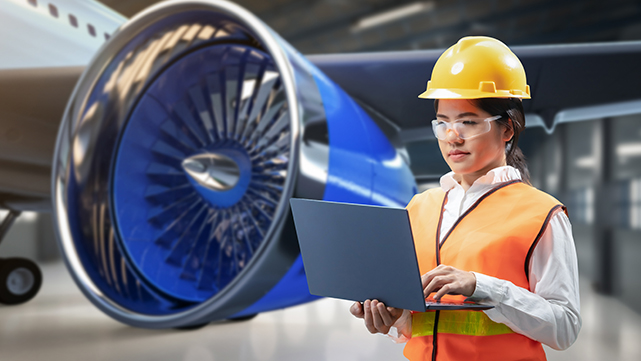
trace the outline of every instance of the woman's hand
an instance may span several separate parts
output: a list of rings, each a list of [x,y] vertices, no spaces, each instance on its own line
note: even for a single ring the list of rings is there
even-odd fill
[[[432,292],[436,292],[433,299],[440,300],[445,294],[462,295],[469,297],[474,293],[476,286],[476,277],[472,272],[464,271],[445,265],[441,265],[422,275],[422,283],[424,290],[424,296],[427,298]]]
[[[387,307],[381,302],[377,300],[366,300],[363,304],[356,302],[350,307],[350,311],[355,317],[364,319],[365,325],[369,332],[373,334],[379,332],[384,334],[388,333],[391,326],[400,318],[403,313],[403,309]]]

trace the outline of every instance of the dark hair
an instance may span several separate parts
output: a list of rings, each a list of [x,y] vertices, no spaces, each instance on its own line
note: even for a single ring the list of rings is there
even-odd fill
[[[517,98],[480,98],[468,100],[476,107],[492,115],[503,115],[503,117],[495,121],[498,123],[513,130],[514,134],[510,140],[506,142],[506,163],[514,167],[520,171],[522,179],[525,183],[530,184],[530,176],[525,157],[518,145],[519,133],[525,129],[525,120],[524,111],[521,99]],[[438,98],[434,103],[434,108],[438,113]],[[508,122],[510,118],[513,122]]]

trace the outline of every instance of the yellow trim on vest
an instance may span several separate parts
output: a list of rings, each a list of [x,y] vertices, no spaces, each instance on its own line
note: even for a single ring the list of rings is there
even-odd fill
[[[515,333],[509,327],[504,324],[493,322],[484,312],[474,311],[440,311],[438,326],[438,333],[443,333],[476,336],[489,336]],[[432,336],[434,328],[435,312],[425,312],[423,313],[414,313],[412,316],[412,337]]]

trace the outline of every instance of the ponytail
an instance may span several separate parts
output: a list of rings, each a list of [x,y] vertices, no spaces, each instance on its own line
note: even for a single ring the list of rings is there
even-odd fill
[[[520,171],[522,179],[526,184],[530,184],[530,175],[525,156],[518,146],[518,141],[520,134],[525,128],[525,120],[524,111],[521,99],[515,98],[500,99],[494,98],[478,99],[476,105],[480,108],[492,114],[501,115],[499,114],[507,115],[506,119],[501,118],[496,122],[507,127],[511,127],[514,132],[513,136],[506,144],[506,163]],[[493,109],[496,113],[488,111]],[[510,123],[508,119],[512,120]]]
[[[506,152],[506,163],[511,166],[519,170],[522,179],[526,184],[530,184],[530,176],[528,167],[526,161],[526,159],[520,148],[517,146]]]

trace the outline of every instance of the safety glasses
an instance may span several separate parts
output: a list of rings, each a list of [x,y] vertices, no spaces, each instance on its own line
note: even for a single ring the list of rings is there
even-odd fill
[[[446,140],[447,136],[448,130],[454,131],[458,138],[468,140],[481,135],[490,131],[491,127],[490,122],[501,118],[501,115],[485,118],[473,118],[457,119],[449,122],[437,119],[432,120],[432,128],[435,136],[440,140]]]

